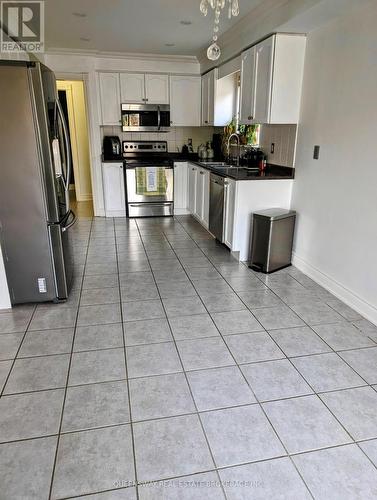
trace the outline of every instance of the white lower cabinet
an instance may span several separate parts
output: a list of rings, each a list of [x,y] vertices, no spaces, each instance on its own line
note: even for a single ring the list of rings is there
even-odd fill
[[[107,163],[102,163],[102,174],[104,190],[105,213],[106,217],[122,217],[126,216],[125,193],[125,188],[123,167],[123,163],[105,162]]]
[[[226,178],[224,184],[224,227],[223,231],[224,239],[224,244],[231,249],[233,248],[233,241],[234,221],[235,211],[236,189],[236,181],[230,178]]]
[[[188,208],[188,162],[175,162],[174,165],[174,215],[184,215],[189,213]]]
[[[196,191],[197,181],[198,169],[200,168],[192,164],[189,164],[188,167],[189,168],[188,173],[188,208],[190,213],[194,215],[195,215],[196,211]]]
[[[199,221],[207,228],[209,224],[209,201],[210,171],[203,168],[199,168],[197,177],[196,190],[196,209],[195,214]]]
[[[208,228],[209,222],[209,201],[210,171],[194,164],[188,164],[188,176],[189,180],[188,182],[189,186],[188,193],[188,209],[191,214],[195,216],[202,225]]]

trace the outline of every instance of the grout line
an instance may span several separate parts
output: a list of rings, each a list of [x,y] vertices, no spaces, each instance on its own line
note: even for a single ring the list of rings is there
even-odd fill
[[[289,454],[288,450],[286,447],[272,424],[266,412],[249,383],[246,377],[243,372],[240,368],[238,364],[236,359],[230,349],[228,345],[225,341],[223,335],[220,330],[215,323],[211,315],[209,315],[214,325],[217,328],[225,346],[233,359],[241,374],[246,383],[254,397],[260,409],[263,413],[265,417],[268,421],[276,437],[285,451],[288,456]],[[291,459],[290,459],[306,487],[310,495],[314,498],[309,488],[297,467],[296,466]],[[208,310],[203,302],[201,296],[200,299],[208,314]],[[194,283],[190,280],[195,289],[196,289]],[[206,434],[202,423],[204,433]]]
[[[79,290],[79,297],[74,326],[74,331],[72,339],[71,350],[68,366],[65,386],[60,419],[56,446],[54,459],[53,466],[51,474],[51,479],[49,491],[49,499],[51,499],[54,479],[56,469],[58,452],[62,427],[65,405],[67,393],[68,383],[70,375],[71,365],[72,367],[73,350],[78,320],[80,303],[83,283],[83,278],[81,281],[81,287]],[[91,231],[92,224],[91,222],[90,231]],[[84,262],[84,270],[86,264]],[[87,252],[86,257],[87,259]]]
[[[158,291],[160,298],[161,304],[164,310],[171,334],[173,338],[174,343],[177,355],[181,365],[188,389],[193,403],[196,410],[196,414],[201,427],[202,432],[206,442],[208,450],[210,454],[212,462],[216,469],[216,463],[203,425],[194,396],[193,395],[189,382],[180,353],[178,349],[177,345],[169,320],[165,307],[163,300],[162,301],[160,291],[157,286]],[[227,498],[225,491],[221,484],[221,488],[225,498]],[[152,269],[152,274],[155,279],[153,270]],[[155,283],[156,287],[157,285],[156,279]],[[137,222],[136,223],[139,229]],[[187,275],[186,271],[184,271],[186,274]]]
[[[4,394],[4,392],[16,362],[17,356],[20,351],[21,347],[23,343],[27,333],[30,326],[36,310],[36,306],[34,306],[34,308],[32,312],[24,333],[23,334],[21,341],[18,347],[17,351],[7,375],[4,381],[2,389],[0,392],[0,399]],[[21,332],[16,332],[19,333],[23,333]]]
[[[134,476],[135,485],[139,484],[138,483],[136,456],[135,446],[134,425],[132,415],[131,397],[130,388],[130,384],[128,376],[128,367],[127,352],[125,340],[125,331],[123,317],[123,309],[121,299],[121,287],[119,273],[118,247],[116,244],[116,252],[117,264],[118,276],[119,294],[120,314],[122,327],[122,332],[123,348],[125,367],[125,373],[127,381],[127,385],[128,405],[130,424],[131,438],[133,458]],[[115,242],[117,242],[117,238],[114,219],[113,220],[113,226],[115,238]],[[135,487],[137,500],[139,500],[139,494],[137,486]]]

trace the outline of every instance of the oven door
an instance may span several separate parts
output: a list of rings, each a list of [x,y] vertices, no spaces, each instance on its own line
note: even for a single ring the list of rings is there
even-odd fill
[[[173,197],[174,171],[172,166],[134,166],[126,165],[126,172],[127,203],[160,203],[173,202]]]

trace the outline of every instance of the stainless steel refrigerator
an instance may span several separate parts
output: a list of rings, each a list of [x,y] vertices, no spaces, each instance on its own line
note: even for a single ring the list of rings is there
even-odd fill
[[[70,229],[77,220],[69,205],[69,186],[71,167],[71,159],[68,129],[58,100],[54,73],[41,63],[0,61],[0,240],[12,304],[64,300],[68,297],[73,271],[73,265],[70,248]]]

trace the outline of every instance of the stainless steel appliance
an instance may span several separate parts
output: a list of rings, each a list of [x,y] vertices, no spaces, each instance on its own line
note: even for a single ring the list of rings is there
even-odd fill
[[[222,177],[212,173],[210,175],[210,191],[209,214],[209,231],[221,242],[223,242],[224,209],[224,187],[226,183],[226,179]]]
[[[2,61],[0,65],[0,107],[2,115],[0,122],[0,237],[11,300],[13,304],[29,302],[56,301],[67,298],[73,272],[68,229],[75,223],[76,217],[69,205],[70,157],[70,146],[67,126],[57,97],[56,82],[53,72],[40,63]]]
[[[119,137],[115,136],[105,136],[103,140],[103,153],[104,159],[105,161],[110,160],[116,160],[120,158],[121,156],[121,143]]]
[[[254,212],[252,223],[252,235],[250,253],[250,263],[249,265],[252,269],[266,273],[270,273],[291,265],[291,259],[294,231],[296,212],[290,210],[278,208],[273,208],[261,211]]]
[[[167,153],[167,141],[123,141],[123,156],[125,160],[125,177],[127,208],[127,213],[128,217],[139,217],[172,216],[174,212],[174,174],[173,161]]]
[[[138,132],[136,131],[145,132],[167,132],[170,128],[170,105],[144,104],[122,104],[121,107],[122,131],[127,132]]]

